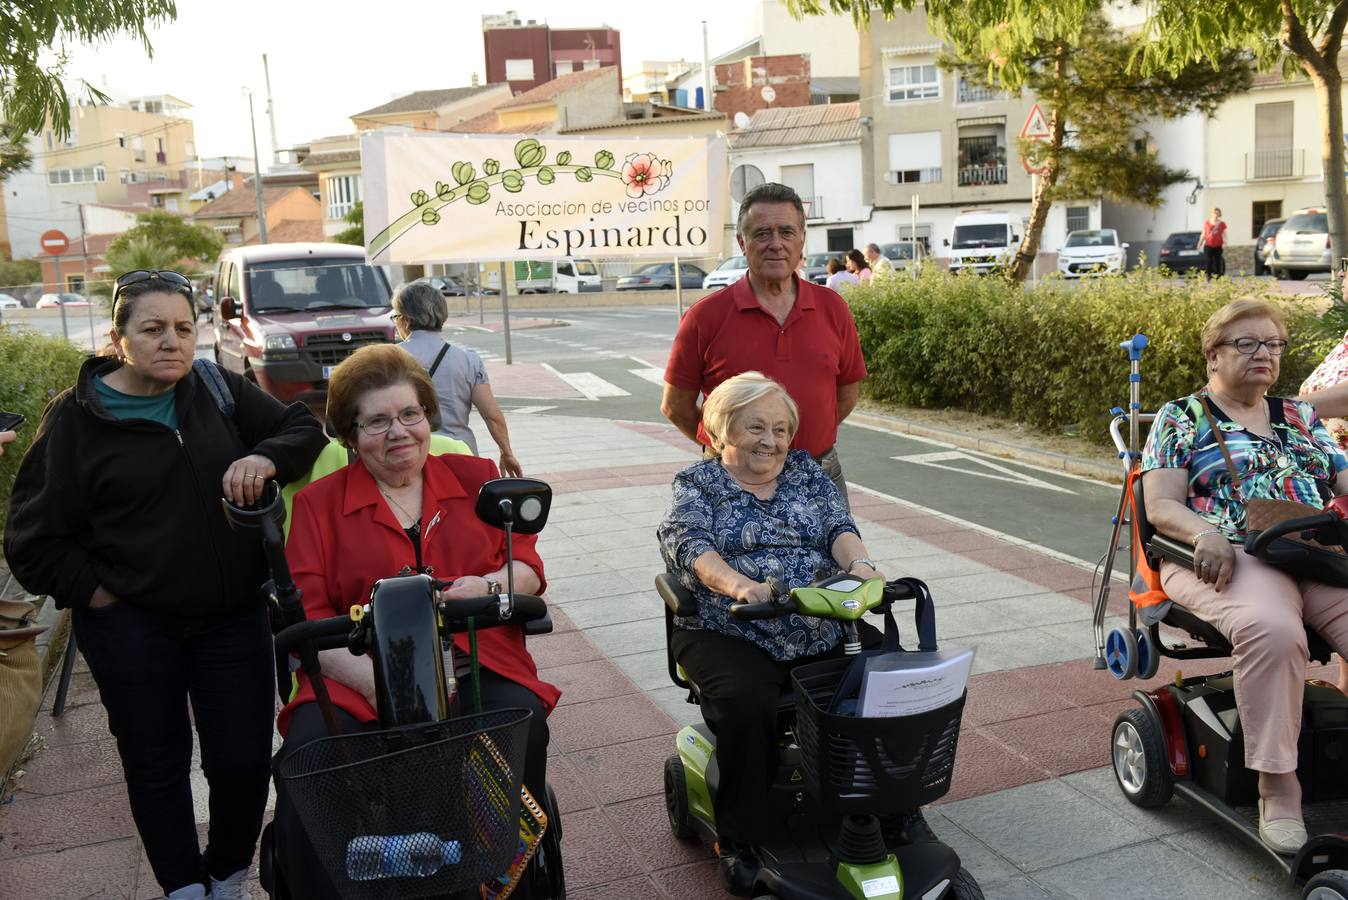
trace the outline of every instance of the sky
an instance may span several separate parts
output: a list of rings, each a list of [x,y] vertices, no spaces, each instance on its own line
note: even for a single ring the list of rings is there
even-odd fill
[[[129,96],[169,93],[190,103],[199,156],[252,155],[245,87],[255,90],[258,150],[264,160],[271,158],[262,55],[267,53],[279,144],[283,148],[318,137],[351,133],[350,115],[412,91],[467,86],[474,72],[485,75],[480,16],[515,10],[521,19],[545,20],[553,27],[612,26],[621,31],[623,69],[630,73],[645,59],[702,59],[702,20],[707,20],[710,52],[714,57],[752,38],[754,12],[763,0],[688,0],[666,7],[585,0],[502,0],[498,3],[475,0],[385,0],[370,4],[297,2],[290,0],[178,0],[177,20],[152,30],[153,59],[147,59],[139,41],[123,38],[93,46],[69,46],[68,75]]]

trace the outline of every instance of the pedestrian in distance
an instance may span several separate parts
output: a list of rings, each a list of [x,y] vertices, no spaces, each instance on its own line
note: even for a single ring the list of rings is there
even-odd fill
[[[475,351],[449,343],[439,335],[448,317],[447,303],[438,288],[425,282],[413,282],[400,287],[393,297],[393,320],[401,341],[400,346],[414,356],[428,371],[439,401],[440,416],[435,431],[468,444],[474,455],[478,455],[476,437],[468,423],[471,408],[476,408],[499,450],[501,473],[513,477],[523,477],[523,469],[512,451],[506,419],[494,396],[483,361]]]
[[[135,270],[116,280],[110,334],[116,357],[94,357],[82,364],[76,385],[52,400],[15,478],[3,550],[15,576],[30,592],[51,595],[58,608],[72,609],[74,635],[97,685],[121,759],[133,818],[156,879],[168,898],[242,899],[268,797],[276,677],[267,611],[258,591],[269,575],[260,541],[228,527],[220,499],[251,505],[263,496],[268,480],[287,481],[307,470],[326,441],[319,423],[302,404],[284,405],[236,374],[193,364],[197,333],[189,281],[177,272]],[[209,791],[209,839],[202,853],[190,780],[194,723]]]
[[[681,320],[667,364],[661,411],[680,431],[706,448],[703,455],[713,455],[697,403],[730,377],[749,371],[758,371],[783,385],[802,413],[790,447],[809,451],[846,498],[845,482],[835,446],[838,426],[854,408],[866,370],[854,320],[846,303],[836,292],[798,277],[795,270],[805,239],[803,203],[794,190],[784,185],[769,182],[748,192],[741,201],[737,224],[737,240],[749,266],[746,277],[700,300]]]
[[[1204,221],[1200,242],[1205,256],[1205,275],[1209,279],[1223,274],[1224,268],[1223,255],[1227,225],[1221,218],[1221,209],[1213,207],[1210,218]]]
[[[874,274],[864,254],[859,250],[854,248],[848,251],[846,257],[847,270],[858,278],[860,284],[869,284]]]
[[[846,269],[843,259],[839,257],[831,257],[827,262],[826,267],[829,274],[826,283],[827,288],[836,291],[840,291],[842,286],[859,283],[859,278]]]
[[[883,279],[893,274],[894,269],[890,260],[882,254],[878,245],[872,242],[867,245],[865,252],[865,257],[870,266],[873,276],[878,279]]]

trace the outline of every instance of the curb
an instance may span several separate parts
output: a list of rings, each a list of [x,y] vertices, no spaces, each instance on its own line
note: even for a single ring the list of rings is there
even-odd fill
[[[976,450],[994,456],[1112,484],[1120,484],[1122,480],[1120,468],[1090,459],[1031,448],[1000,439],[980,437],[957,431],[919,423],[886,414],[854,410],[845,422],[936,441],[964,449]]]

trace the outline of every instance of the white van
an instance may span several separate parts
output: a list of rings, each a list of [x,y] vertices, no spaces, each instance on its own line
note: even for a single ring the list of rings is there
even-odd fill
[[[567,293],[598,292],[602,290],[602,278],[594,261],[585,258],[567,257],[553,260],[539,261],[515,261],[513,271],[516,291],[521,294],[538,293]]]
[[[995,269],[1008,266],[1021,240],[1015,228],[1016,219],[1008,211],[970,210],[955,217],[950,239],[946,243],[951,249],[949,268],[951,272],[968,271],[985,274]]]

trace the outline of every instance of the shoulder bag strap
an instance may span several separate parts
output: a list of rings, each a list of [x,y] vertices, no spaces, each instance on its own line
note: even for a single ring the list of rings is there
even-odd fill
[[[435,373],[449,349],[450,346],[448,342],[445,342],[435,359],[429,370],[428,376],[433,379]]]
[[[232,421],[234,419],[235,405],[233,396],[228,384],[215,363],[210,360],[199,358],[193,361],[193,368],[207,389],[218,408]]]
[[[1231,455],[1227,447],[1221,430],[1212,412],[1211,407],[1206,396],[1199,396],[1207,420],[1230,473],[1235,487],[1238,492],[1242,489],[1242,479],[1234,463]]]

